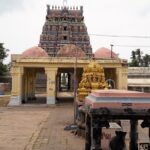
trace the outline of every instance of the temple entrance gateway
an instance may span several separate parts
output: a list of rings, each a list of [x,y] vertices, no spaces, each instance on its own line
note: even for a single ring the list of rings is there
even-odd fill
[[[96,63],[100,64],[104,68],[106,76],[105,79],[111,79],[116,83],[111,87],[119,89],[127,89],[127,61],[119,58],[117,54],[108,49],[103,47],[99,49],[93,54],[87,28],[84,22],[83,7],[84,6],[80,6],[80,8],[70,7],[65,7],[53,6],[47,5],[47,12],[45,18],[46,18],[40,38],[39,44],[26,50],[21,54],[13,54],[11,58],[12,58],[12,69],[11,67],[12,83],[11,100],[9,105],[19,105],[23,102],[27,103],[31,99],[35,99],[36,95],[42,92],[45,93],[46,104],[56,104],[56,99],[62,97],[69,97],[73,98],[75,96],[71,95],[64,96],[67,91],[67,94],[72,94],[74,87],[78,88],[78,83],[80,82],[82,73],[84,68],[92,61],[91,57],[95,58]],[[76,73],[77,71],[76,78],[74,76],[74,71],[77,67]]]

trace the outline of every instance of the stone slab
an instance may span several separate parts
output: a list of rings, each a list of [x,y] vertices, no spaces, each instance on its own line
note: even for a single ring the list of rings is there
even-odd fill
[[[8,104],[8,106],[17,106],[21,105],[21,96],[11,96],[10,100]]]

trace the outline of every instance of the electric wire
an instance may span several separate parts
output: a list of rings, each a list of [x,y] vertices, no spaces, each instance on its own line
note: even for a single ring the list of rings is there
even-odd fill
[[[138,47],[149,48],[150,46],[150,45],[117,45],[113,44],[113,46],[118,47]]]
[[[100,34],[90,34],[88,35],[95,36],[108,37],[122,38],[139,38],[150,39],[150,36],[141,36],[127,35],[114,35]]]
[[[150,39],[150,36],[142,36],[128,35],[114,35],[100,34],[88,34],[91,36],[108,37],[113,38],[111,37],[116,38],[138,38],[141,39],[139,38],[146,39]],[[134,48],[138,47],[139,49],[139,47],[148,48],[150,47],[150,45],[124,45],[112,44],[113,46],[120,47],[136,47]]]

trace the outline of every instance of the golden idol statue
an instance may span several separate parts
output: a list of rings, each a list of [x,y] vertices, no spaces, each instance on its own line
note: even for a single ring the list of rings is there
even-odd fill
[[[104,69],[98,64],[94,61],[92,61],[85,69],[84,67],[84,72],[83,72],[81,81],[80,81],[78,90],[77,91],[78,100],[81,102],[83,102],[86,96],[90,93],[91,93],[91,90],[102,89],[107,89],[108,87],[107,83],[105,82],[105,78]]]

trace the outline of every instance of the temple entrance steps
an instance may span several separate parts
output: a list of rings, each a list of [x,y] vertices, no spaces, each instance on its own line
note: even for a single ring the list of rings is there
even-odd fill
[[[74,96],[74,92],[57,92],[57,98],[73,98]]]
[[[57,92],[56,100],[56,104],[62,104],[73,103],[74,99],[74,92]]]

